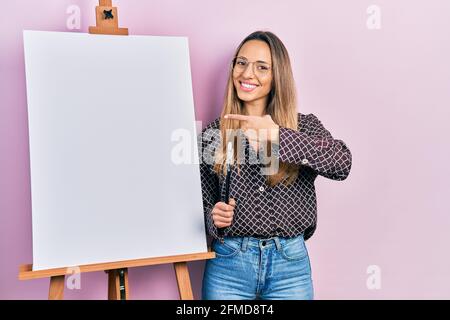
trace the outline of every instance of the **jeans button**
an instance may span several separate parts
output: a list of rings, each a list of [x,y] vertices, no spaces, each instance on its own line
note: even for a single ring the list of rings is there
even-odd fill
[[[265,246],[266,245],[266,241],[263,241],[262,244],[262,246]]]

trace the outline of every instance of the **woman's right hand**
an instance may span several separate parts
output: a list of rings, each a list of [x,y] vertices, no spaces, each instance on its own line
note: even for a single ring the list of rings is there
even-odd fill
[[[235,204],[235,199],[231,198],[230,197],[229,204],[227,204],[223,202],[217,202],[213,208],[212,211],[212,216],[214,223],[214,225],[218,228],[222,228],[230,226],[233,220]]]

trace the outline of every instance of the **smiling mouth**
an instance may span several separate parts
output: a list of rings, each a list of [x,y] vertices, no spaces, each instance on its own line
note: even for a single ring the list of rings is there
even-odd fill
[[[258,85],[252,84],[247,83],[239,81],[240,85],[240,89],[246,92],[250,92],[254,90],[254,89],[258,87]]]

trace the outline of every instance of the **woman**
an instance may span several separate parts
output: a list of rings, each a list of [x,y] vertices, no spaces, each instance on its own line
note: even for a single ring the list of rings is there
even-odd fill
[[[316,198],[314,184],[317,174],[335,180],[345,180],[351,169],[351,153],[343,141],[335,139],[314,114],[305,115],[297,112],[294,80],[287,50],[279,38],[270,32],[257,31],[245,38],[237,49],[231,65],[221,117],[210,124],[203,130],[201,149],[202,153],[201,174],[205,220],[208,232],[213,238],[212,247],[217,257],[206,262],[202,289],[203,299],[313,299],[313,289],[309,257],[304,241],[312,236],[316,227]],[[229,140],[233,146],[229,204],[225,201],[224,178],[226,173],[227,147]]]

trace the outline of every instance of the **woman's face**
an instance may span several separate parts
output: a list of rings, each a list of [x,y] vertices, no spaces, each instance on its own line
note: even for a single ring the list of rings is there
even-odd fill
[[[267,103],[268,94],[270,93],[272,80],[272,62],[270,48],[264,41],[256,40],[250,40],[245,43],[238,52],[235,64],[233,70],[233,82],[237,92],[238,97],[245,102],[248,103],[262,102]]]

